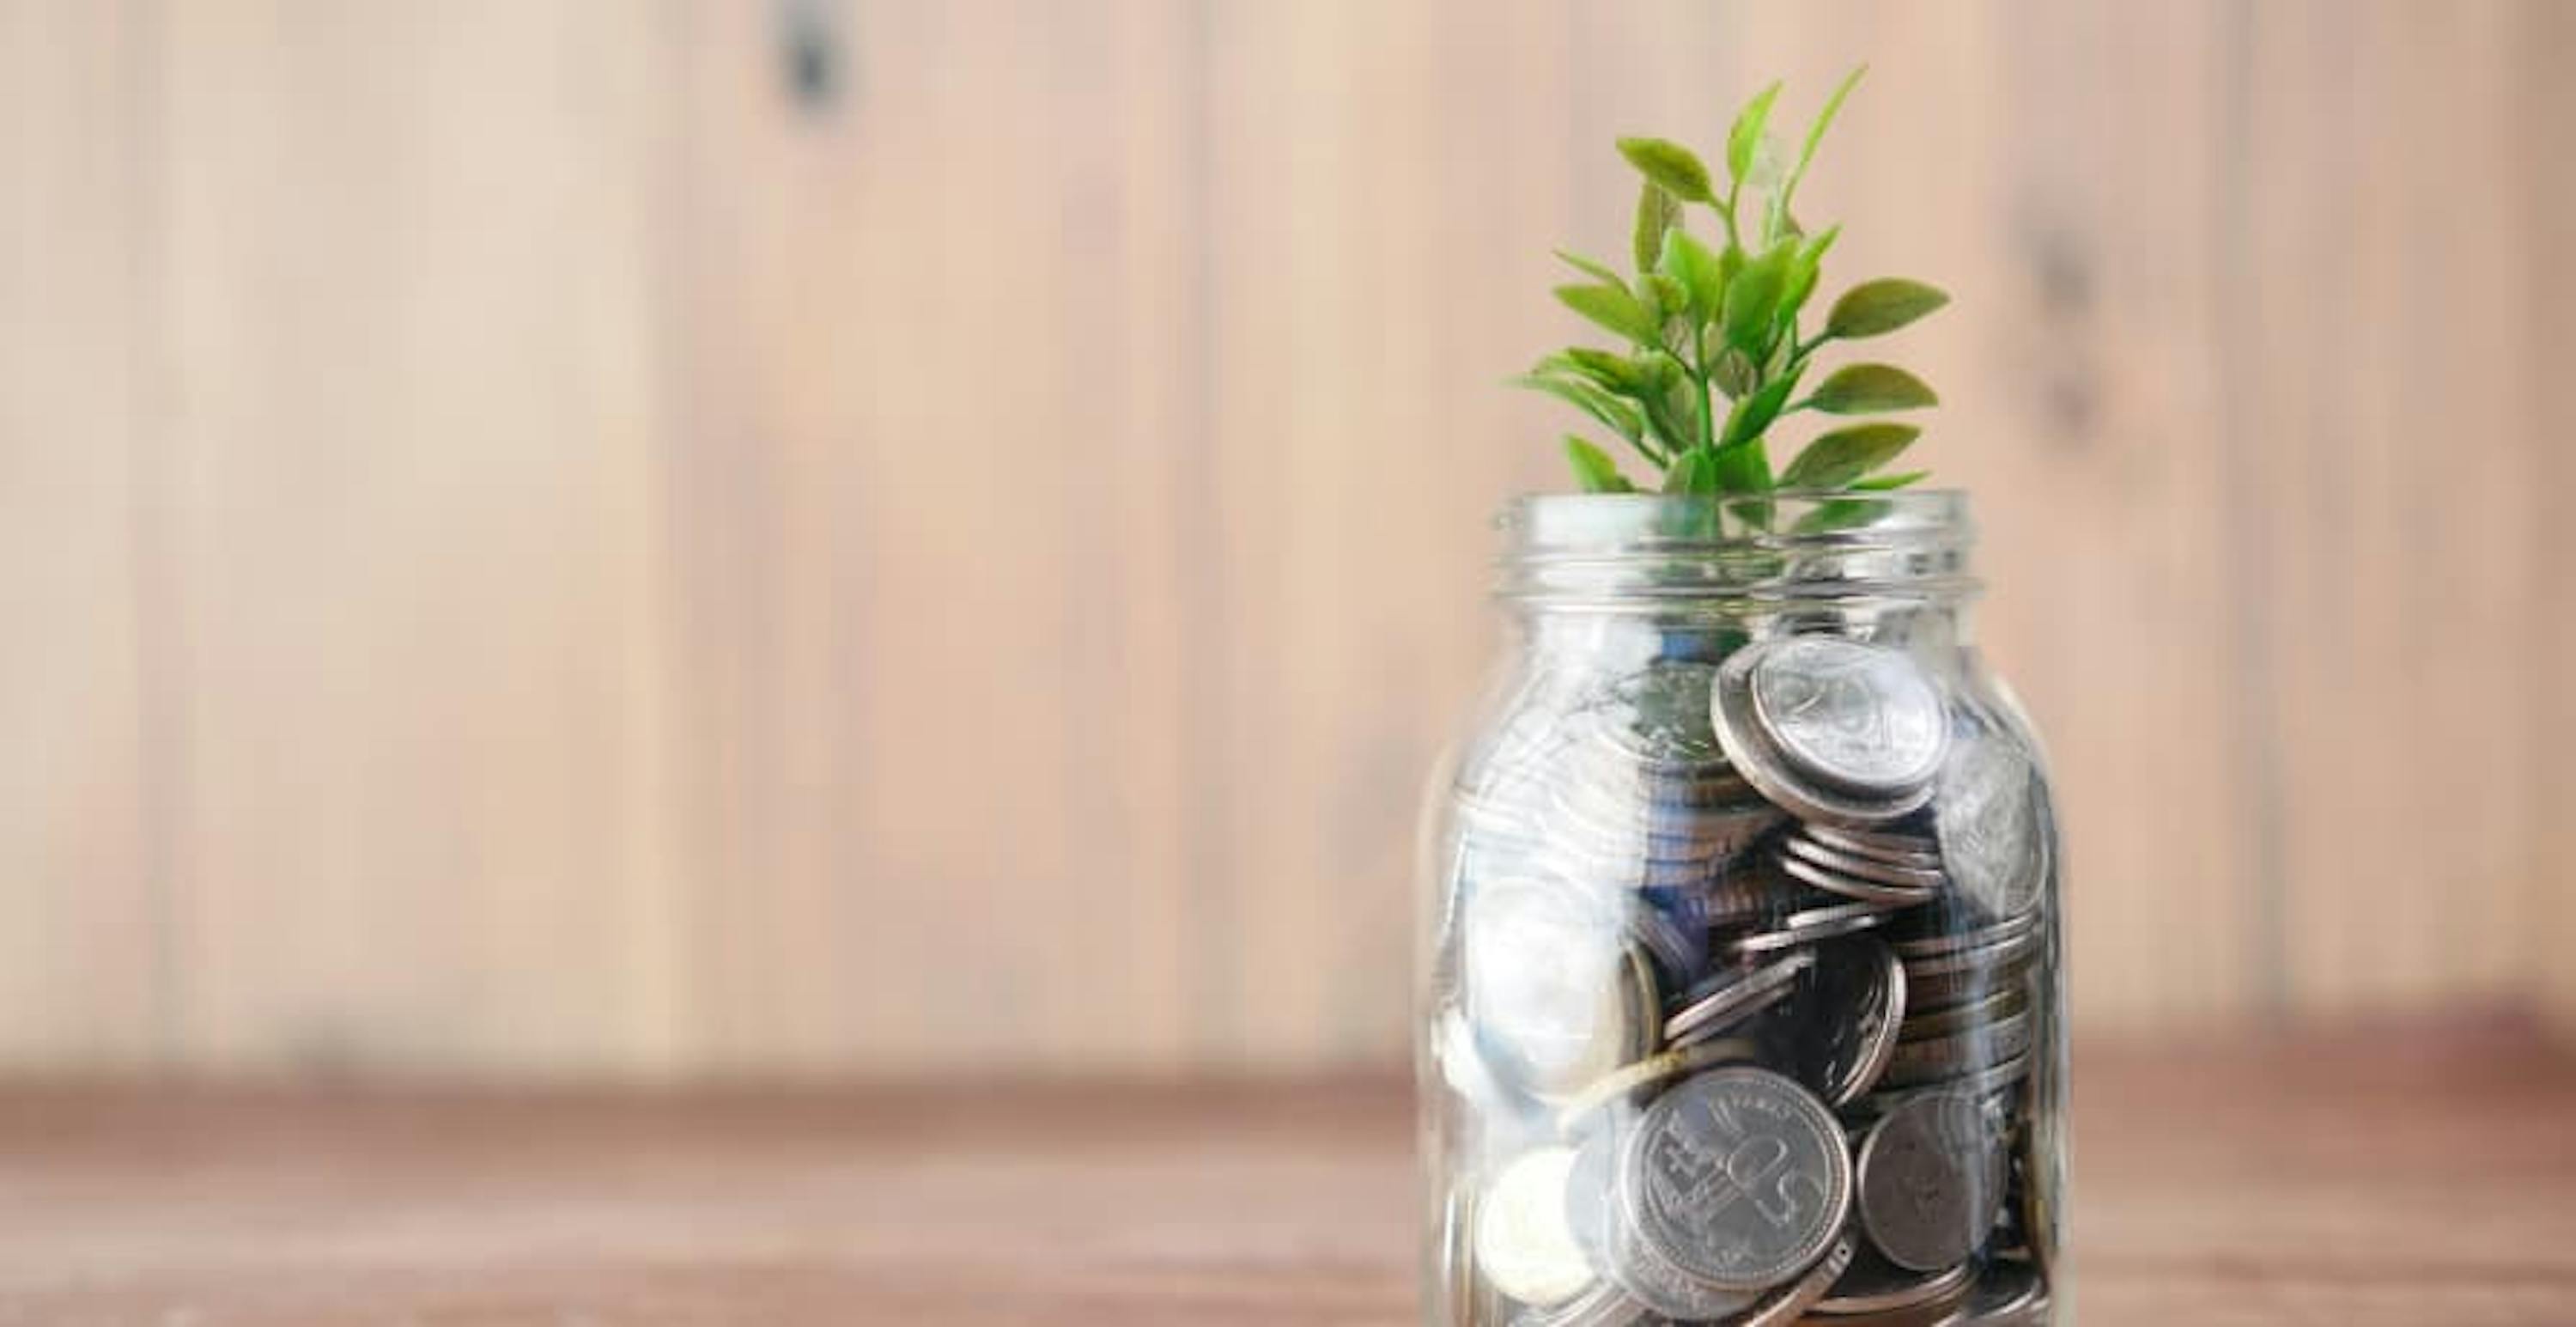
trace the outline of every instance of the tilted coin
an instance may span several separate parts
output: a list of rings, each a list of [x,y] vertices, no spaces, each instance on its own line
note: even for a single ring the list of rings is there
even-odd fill
[[[1787,1073],[1838,1107],[1873,1088],[1897,1048],[1905,1007],[1905,973],[1885,944],[1870,935],[1857,935],[1823,941],[1796,953],[1814,955],[1814,963],[1792,985],[1786,997],[1743,1025],[1741,1032],[1761,1048],[1764,1065]]]
[[[1819,1302],[1850,1265],[1855,1255],[1855,1246],[1849,1238],[1836,1240],[1832,1249],[1794,1283],[1765,1299],[1743,1318],[1737,1327],[1783,1327],[1801,1320],[1810,1308]]]
[[[1515,1301],[1539,1306],[1556,1305],[1574,1297],[1594,1282],[1595,1274],[1566,1221],[1567,1180],[1576,1156],[1572,1149],[1548,1145],[1520,1155],[1499,1171],[1476,1206],[1475,1253],[1480,1270],[1498,1290]]]
[[[1833,849],[1799,835],[1791,835],[1782,842],[1782,852],[1829,871],[1887,885],[1912,887],[1924,891],[1938,890],[1946,883],[1946,876],[1937,868],[1891,863]]]
[[[1963,927],[1945,925],[1927,934],[1902,933],[1891,937],[1891,944],[1899,954],[1908,958],[1930,957],[1995,946],[2018,938],[2036,929],[2043,915],[2035,909],[2001,921]],[[1945,917],[1942,921],[1956,921],[1956,917]],[[1917,914],[1918,921],[1931,914]]]
[[[1697,1279],[1724,1288],[1758,1292],[1788,1280],[1824,1254],[1848,1213],[1852,1199],[1852,1163],[1844,1133],[1826,1105],[1787,1077],[1758,1068],[1735,1066],[1702,1072],[1668,1090],[1647,1109],[1626,1149],[1620,1187],[1627,1218],[1642,1243]]]
[[[1905,908],[1931,901],[1939,892],[1933,887],[1912,884],[1894,885],[1832,871],[1795,856],[1784,855],[1776,859],[1778,867],[1790,877],[1815,888],[1861,902],[1887,908]]]
[[[1951,734],[1940,692],[1922,666],[1902,651],[1824,636],[1802,635],[1757,644],[1735,656],[1752,655],[1747,677],[1755,715],[1777,749],[1798,772],[1865,796],[1901,796],[1927,783],[1939,769]]]
[[[1674,1079],[1721,1064],[1752,1059],[1758,1052],[1751,1042],[1738,1038],[1724,1038],[1667,1050],[1618,1067],[1579,1090],[1559,1108],[1556,1119],[1560,1132],[1568,1137],[1581,1136],[1610,1110],[1630,1102]]]
[[[2021,1262],[1997,1261],[1988,1264],[1958,1316],[1951,1319],[1943,1327],[2047,1327],[2050,1307],[2045,1280],[2036,1268]]]
[[[1994,1097],[2023,1083],[2031,1072],[2032,1057],[2026,1053],[1959,1079],[1934,1085],[1914,1086],[1885,1086],[1850,1103],[1848,1112],[1855,1120],[1873,1123],[1907,1101],[1928,1093],[1956,1093],[1983,1100]]]
[[[1544,1098],[1567,1094],[1642,1053],[1651,1043],[1655,1019],[1651,991],[1639,991],[1639,965],[1632,960],[1625,937],[1624,905],[1618,899],[1555,880],[1522,877],[1488,884],[1470,901],[1463,924],[1462,978],[1466,1010],[1497,1067],[1511,1080]]]
[[[1935,786],[1929,781],[1898,794],[1866,795],[1801,773],[1780,750],[1755,715],[1749,675],[1756,647],[1749,647],[1721,667],[1711,707],[1717,734],[1734,768],[1764,797],[1805,822],[1855,827],[1879,826],[1901,818],[1928,802]]]
[[[1715,681],[1716,667],[1705,663],[1677,660],[1660,660],[1610,685],[1605,712],[1610,718],[1603,729],[1610,739],[1643,763],[1664,768],[1701,768],[1724,765],[1726,758],[1712,731],[1706,702]]]
[[[1815,1305],[1815,1316],[1854,1323],[1887,1324],[1897,1323],[1944,1324],[1973,1291],[1976,1267],[1966,1262],[1928,1274],[1897,1267],[1873,1250],[1862,1249],[1840,1281]]]
[[[1997,942],[1969,949],[1922,955],[1898,951],[1913,973],[1926,977],[1962,971],[2008,968],[2032,956],[2038,947],[2038,932],[2034,929],[2026,929]]]
[[[1894,1265],[1916,1272],[1937,1272],[1965,1262],[1983,1243],[1999,1201],[1998,1157],[1982,1109],[1973,1095],[1936,1091],[1914,1097],[1883,1115],[1864,1140],[1858,1161],[1860,1221],[1875,1248]]]
[[[1957,891],[1991,920],[2014,917],[2036,906],[2048,869],[2049,845],[2041,827],[2043,791],[2038,773],[2016,740],[1964,705],[1950,752],[1938,780],[1933,808],[1944,864]]]
[[[1857,932],[1884,924],[1893,914],[1883,906],[1867,903],[1850,903],[1824,906],[1789,914],[1775,928],[1739,937],[1730,944],[1733,952],[1742,955],[1767,953]]]
[[[1938,841],[1934,837],[1892,831],[1866,830],[1828,824],[1808,824],[1801,827],[1800,834],[1823,846],[1895,864],[1939,869],[1941,865]]]
[[[2031,1047],[2031,1023],[2027,1012],[2008,1015],[1992,1022],[1900,1039],[1887,1068],[1885,1081],[1890,1087],[1932,1083],[1961,1077],[2025,1054]]]
[[[1797,977],[1815,964],[1814,954],[1800,950],[1756,967],[1737,968],[1715,975],[1686,994],[1682,1002],[1664,1022],[1663,1037],[1677,1049],[1716,1035],[1769,1003],[1785,996]]]
[[[1608,1278],[1630,1298],[1661,1317],[1678,1322],[1702,1322],[1730,1318],[1755,1302],[1756,1294],[1714,1285],[1671,1260],[1639,1236],[1632,1213],[1623,1202],[1612,1229],[1612,1247]]]
[[[2027,993],[2017,988],[2004,988],[1969,1003],[1927,1011],[1908,1011],[1901,1037],[1918,1038],[1992,1023],[2008,1015],[2026,1011],[2029,1004]]]
[[[1915,960],[1907,960],[1910,1002],[1920,1013],[1980,1000],[2000,991],[2020,988],[2028,983],[2032,955],[2026,952],[2017,960],[2001,963],[1980,961],[1950,970],[1928,971]]]

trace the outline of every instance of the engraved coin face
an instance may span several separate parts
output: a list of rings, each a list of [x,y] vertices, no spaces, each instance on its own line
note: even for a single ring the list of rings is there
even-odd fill
[[[1613,685],[1609,702],[1614,719],[1611,730],[1614,741],[1650,767],[1668,769],[1722,766],[1726,758],[1714,735],[1708,703],[1717,670],[1712,664],[1664,659]]]
[[[1498,1173],[1476,1208],[1475,1253],[1479,1267],[1496,1288],[1513,1300],[1532,1305],[1554,1305],[1572,1299],[1594,1281],[1594,1273],[1567,1222],[1566,1191],[1576,1153],[1565,1147],[1540,1147],[1516,1158]]]
[[[1786,1282],[1826,1253],[1852,1202],[1852,1163],[1843,1129],[1822,1101],[1787,1077],[1752,1067],[1727,1067],[1700,1074],[1667,1091],[1642,1115],[1624,1161],[1622,1191],[1626,1213],[1642,1244],[1698,1281],[1731,1290],[1758,1291]]]
[[[1903,652],[1830,637],[1801,635],[1770,644],[1750,670],[1750,683],[1755,712],[1782,755],[1803,773],[1867,794],[1893,794],[1918,786],[1940,770],[1949,730],[1939,692],[1923,669]]]
[[[2036,906],[2047,867],[2036,772],[2016,741],[1990,724],[1965,712],[1937,785],[1933,813],[1946,872],[1963,897],[1991,921],[2016,917]]]
[[[1997,1163],[1987,1119],[1975,1096],[1961,1092],[1928,1092],[1909,1098],[1891,1109],[1872,1129],[1862,1147],[1858,1167],[1860,1221],[1876,1248],[1894,1265],[1918,1272],[1940,1271],[1962,1264],[1982,1243],[1993,1225],[1999,1194],[1994,1191]]]

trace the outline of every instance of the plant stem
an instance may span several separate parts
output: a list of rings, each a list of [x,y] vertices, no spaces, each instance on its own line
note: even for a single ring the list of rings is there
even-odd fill
[[[1711,376],[1706,370],[1705,327],[1694,318],[1692,375],[1699,390],[1701,444],[1713,450],[1716,444]]]

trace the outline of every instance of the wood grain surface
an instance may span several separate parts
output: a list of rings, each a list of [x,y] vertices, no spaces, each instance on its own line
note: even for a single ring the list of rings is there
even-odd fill
[[[1009,1085],[648,1095],[12,1090],[0,1095],[0,1323],[443,1324],[1394,1324],[1411,1320],[1413,1208],[1409,1104],[1399,1083],[1378,1079],[1188,1087]],[[2422,1026],[2326,1040],[2078,1048],[2074,1237],[2082,1320],[2091,1327],[2268,1324],[2482,1327],[2576,1321],[2576,1135],[2576,1066],[2519,1028]]]
[[[2554,380],[2570,344],[2574,25],[2554,0],[2176,0],[2172,3],[1221,0],[406,3],[0,0],[0,950],[0,1065],[509,1076],[1347,1067],[1388,1062],[1403,1044],[1412,805],[1490,653],[1488,512],[1510,492],[1556,483],[1559,411],[1496,382],[1577,328],[1546,299],[1551,245],[1617,251],[1632,190],[1608,140],[1644,129],[1709,142],[1745,93],[1779,75],[1801,117],[1850,63],[1874,64],[1805,196],[1849,227],[1829,279],[1919,273],[1961,297],[1902,347],[1946,398],[1923,455],[1982,505],[1986,642],[2050,733],[2072,840],[2074,1013],[2088,1029],[2197,1028],[2338,1013],[2525,1003],[2576,1019],[2574,829],[2576,597],[2554,511],[2571,478]]]

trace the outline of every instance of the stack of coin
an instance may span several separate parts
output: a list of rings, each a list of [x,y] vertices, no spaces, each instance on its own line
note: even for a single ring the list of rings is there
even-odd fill
[[[1453,887],[1438,975],[1435,1061],[1445,1082],[1476,1109],[1489,1159],[1446,1256],[1473,1261],[1468,1319],[1542,1327],[1617,1327],[1636,1322],[2022,1323],[2044,1321],[2049,1297],[2036,1239],[2027,1078],[2045,1042],[2031,973],[2044,948],[2052,828],[2038,774],[2005,725],[1899,650],[1818,634],[1741,644],[1720,663],[1659,657],[1604,685],[1560,688],[1504,726],[1456,792]]]

